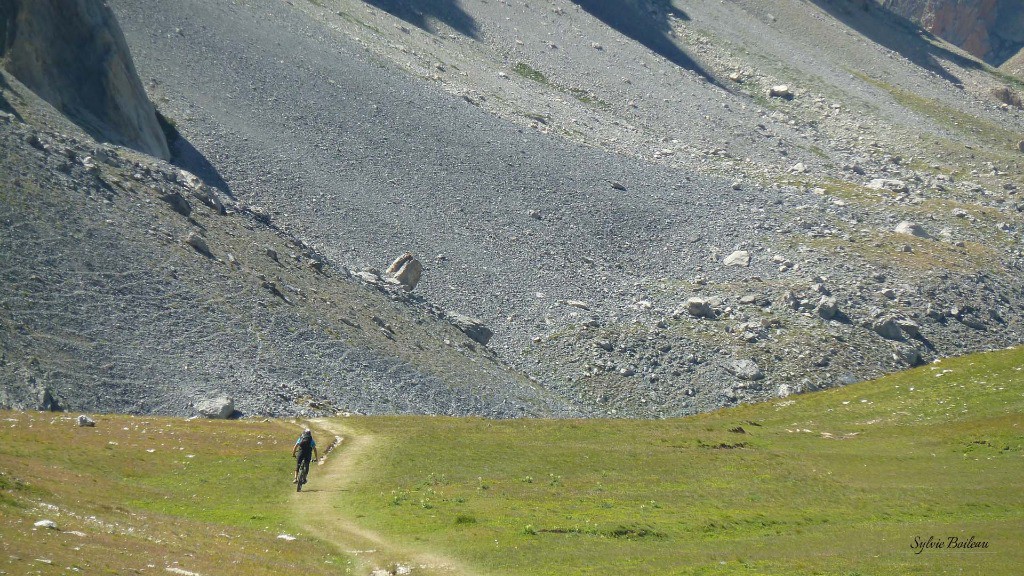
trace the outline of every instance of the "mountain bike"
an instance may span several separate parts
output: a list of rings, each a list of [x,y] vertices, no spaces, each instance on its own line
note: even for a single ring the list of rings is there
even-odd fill
[[[296,490],[301,491],[303,486],[307,481],[307,475],[308,475],[310,460],[303,460],[300,465],[296,485]]]

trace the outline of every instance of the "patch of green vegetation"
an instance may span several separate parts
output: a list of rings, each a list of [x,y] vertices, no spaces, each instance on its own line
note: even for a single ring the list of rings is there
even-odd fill
[[[565,88],[564,90],[582,103],[599,107],[604,109],[608,109],[612,106],[589,91],[577,88]]]
[[[1017,489],[1024,460],[1024,347],[936,363],[871,382],[683,419],[656,421],[536,421],[398,417],[348,419],[339,424],[380,441],[347,492],[336,500],[340,512],[391,538],[455,557],[482,573],[548,575],[601,574],[926,574],[959,569],[988,574],[1015,574],[1024,559],[1024,551],[1017,545],[1024,516],[1024,493]],[[916,537],[970,537],[988,542],[986,553],[911,549]],[[388,493],[402,489],[413,503],[427,497],[434,506],[391,506]],[[444,475],[445,483],[424,483],[429,474]],[[559,482],[524,481],[558,476]]]
[[[547,77],[539,71],[533,68],[528,64],[524,62],[517,62],[513,69],[516,74],[528,79],[545,85],[549,83]]]
[[[515,73],[522,77],[556,89],[573,97],[582,103],[588,105],[600,107],[606,109],[610,108],[609,104],[595,95],[590,91],[575,87],[569,87],[552,82],[540,71],[535,69],[525,62],[517,62],[513,69]]]

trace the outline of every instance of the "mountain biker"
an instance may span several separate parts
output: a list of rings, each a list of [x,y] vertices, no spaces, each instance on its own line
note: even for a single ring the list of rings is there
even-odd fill
[[[305,463],[307,470],[312,457],[319,459],[317,448],[310,429],[306,428],[298,439],[293,447],[292,456],[296,458],[296,468],[293,483],[297,483],[299,470]]]

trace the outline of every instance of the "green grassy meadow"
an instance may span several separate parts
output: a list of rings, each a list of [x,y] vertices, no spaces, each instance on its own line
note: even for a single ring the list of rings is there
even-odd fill
[[[351,431],[376,437],[378,446],[352,465],[359,479],[339,500],[340,511],[385,536],[447,553],[488,574],[826,574],[830,575],[1017,574],[1024,563],[1024,357],[1024,348],[934,364],[873,382],[683,419],[656,421],[498,421],[432,418],[374,418],[343,421]],[[988,548],[913,550],[915,538],[973,537]]]
[[[296,517],[295,498],[324,497],[323,517],[374,534],[400,565],[410,551],[456,560],[457,573],[500,575],[667,574],[861,575],[1018,574],[1024,558],[1024,347],[940,362],[875,381],[682,419],[665,420],[505,421],[424,417],[352,417],[322,423],[362,442],[344,442],[329,464],[345,471],[335,479],[315,469],[308,494],[293,493],[289,452],[298,427],[287,421],[211,421],[119,416],[96,416],[97,428],[77,428],[72,414],[0,412],[0,574],[154,574],[182,570],[196,574],[366,574],[373,568],[355,557],[343,534],[326,542],[309,535],[305,518]],[[915,541],[973,538],[987,548],[914,550]],[[32,523],[45,517],[57,522],[61,530],[35,529]]]

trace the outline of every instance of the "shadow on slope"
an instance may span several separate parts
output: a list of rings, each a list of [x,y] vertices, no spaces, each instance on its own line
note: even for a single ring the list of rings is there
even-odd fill
[[[429,22],[431,18],[441,21],[465,36],[476,39],[478,35],[478,26],[475,20],[461,8],[458,0],[365,0],[363,1],[430,33],[438,32]]]
[[[879,45],[899,53],[916,65],[932,72],[957,86],[962,88],[962,81],[943,66],[941,60],[949,61],[963,68],[981,69],[983,64],[936,44],[937,38],[907,19],[872,2],[857,3],[850,0],[805,0],[814,4],[840,22]]]
[[[171,163],[192,173],[197,176],[207,185],[217,188],[234,200],[235,197],[228,184],[223,178],[215,166],[179,132],[173,122],[157,110],[157,119],[166,139],[171,155]]]
[[[575,4],[602,22],[680,67],[697,73],[713,84],[718,83],[706,70],[677,45],[669,35],[671,28],[669,22],[670,17],[689,20],[689,16],[666,0],[651,2],[636,0],[609,1],[605,0],[570,0]]]
[[[20,121],[24,121],[20,114],[18,112],[7,100],[4,94],[13,90],[2,73],[0,75],[0,111],[2,111],[13,115]]]

